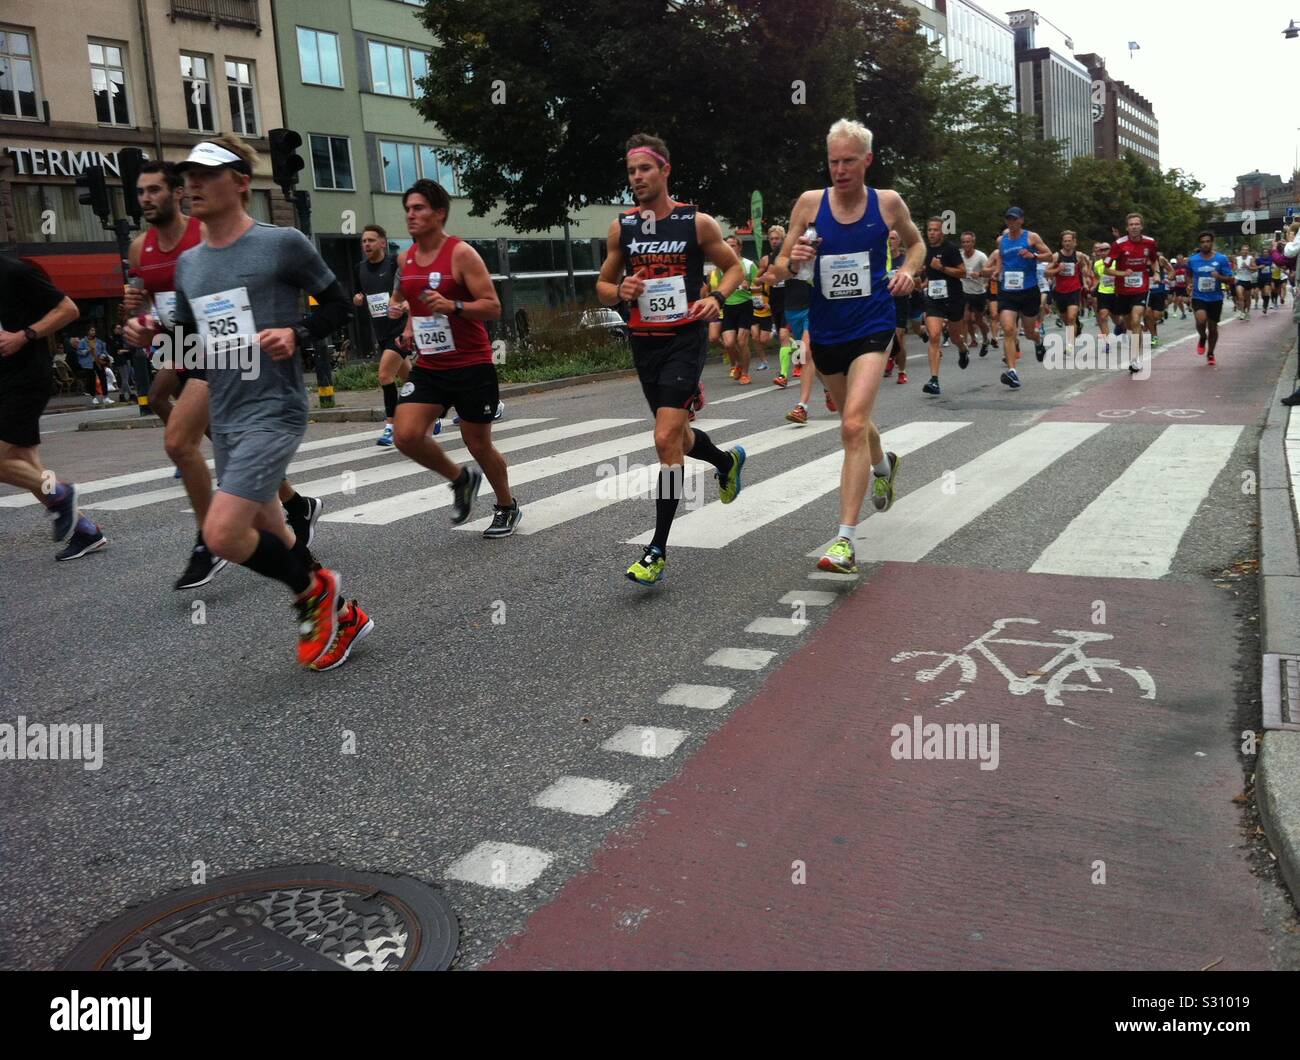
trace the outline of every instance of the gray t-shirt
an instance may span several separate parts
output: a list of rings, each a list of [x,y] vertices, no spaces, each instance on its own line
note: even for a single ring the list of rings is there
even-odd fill
[[[258,223],[228,247],[214,248],[204,243],[183,252],[175,270],[176,322],[203,335],[230,337],[247,333],[247,316],[251,310],[252,332],[291,326],[301,320],[300,293],[318,294],[337,280],[312,243],[299,230]],[[235,355],[225,367],[206,366],[205,376],[210,388],[210,418],[213,431],[229,432],[253,429],[300,433],[306,428],[308,407],[301,355],[278,361],[258,349],[244,371]],[[229,299],[211,298],[226,293]]]
[[[962,283],[963,293],[971,295],[979,295],[986,292],[988,283],[987,279],[968,276],[963,278]],[[988,257],[981,251],[975,250],[969,258],[963,253],[963,263],[969,272],[980,271],[987,267]]]

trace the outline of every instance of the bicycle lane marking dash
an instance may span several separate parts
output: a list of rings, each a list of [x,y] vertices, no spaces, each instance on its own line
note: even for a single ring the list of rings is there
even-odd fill
[[[1237,749],[1224,723],[1232,711],[1219,690],[1236,657],[1232,605],[1202,583],[1065,577],[906,563],[884,563],[773,671],[752,699],[727,719],[595,854],[588,868],[565,884],[487,964],[500,968],[1185,967],[1223,957],[1228,967],[1266,967],[1269,959],[1259,903],[1240,853]],[[946,742],[901,737],[935,726],[996,729],[997,763],[949,754]],[[948,655],[969,656],[970,680],[957,662],[927,681],[916,676]],[[634,933],[620,927],[620,914],[633,906],[643,912]],[[1106,861],[1111,888],[1093,885],[1096,860]],[[943,698],[964,687],[969,694],[941,706]],[[1008,879],[1015,879],[1016,901],[1005,900]]]

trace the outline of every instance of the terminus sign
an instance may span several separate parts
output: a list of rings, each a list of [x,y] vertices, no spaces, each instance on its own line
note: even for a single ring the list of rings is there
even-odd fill
[[[94,150],[49,149],[36,147],[6,147],[5,151],[15,159],[16,175],[29,176],[65,176],[74,177],[83,173],[90,166],[101,165],[106,173],[121,177],[118,152],[105,152]]]

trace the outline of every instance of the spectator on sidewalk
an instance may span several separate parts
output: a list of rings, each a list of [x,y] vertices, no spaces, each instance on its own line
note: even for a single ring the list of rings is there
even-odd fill
[[[123,325],[119,324],[113,328],[112,336],[108,341],[109,350],[117,380],[120,386],[120,396],[123,401],[132,400],[133,384],[133,374],[132,357],[133,351],[125,341]]]
[[[1286,232],[1287,243],[1282,252],[1285,257],[1292,259],[1300,254],[1300,223],[1290,225]],[[1300,384],[1298,384],[1291,395],[1282,399],[1282,403],[1289,406],[1300,406]],[[1293,319],[1297,324],[1298,329],[1297,334],[1300,338],[1300,298],[1293,297],[1292,303],[1293,309]]]
[[[105,343],[97,337],[96,327],[92,326],[88,329],[86,337],[80,341],[77,351],[77,361],[83,374],[88,393],[92,398],[92,405],[101,405],[100,392],[104,395],[103,404],[113,404],[113,400],[109,397],[104,369],[109,363],[108,351]]]

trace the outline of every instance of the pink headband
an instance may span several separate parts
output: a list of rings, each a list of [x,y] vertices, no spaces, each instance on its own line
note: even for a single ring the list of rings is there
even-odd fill
[[[629,150],[626,157],[630,158],[635,153],[647,153],[663,165],[669,165],[668,160],[651,148],[645,146],[641,146]]]

